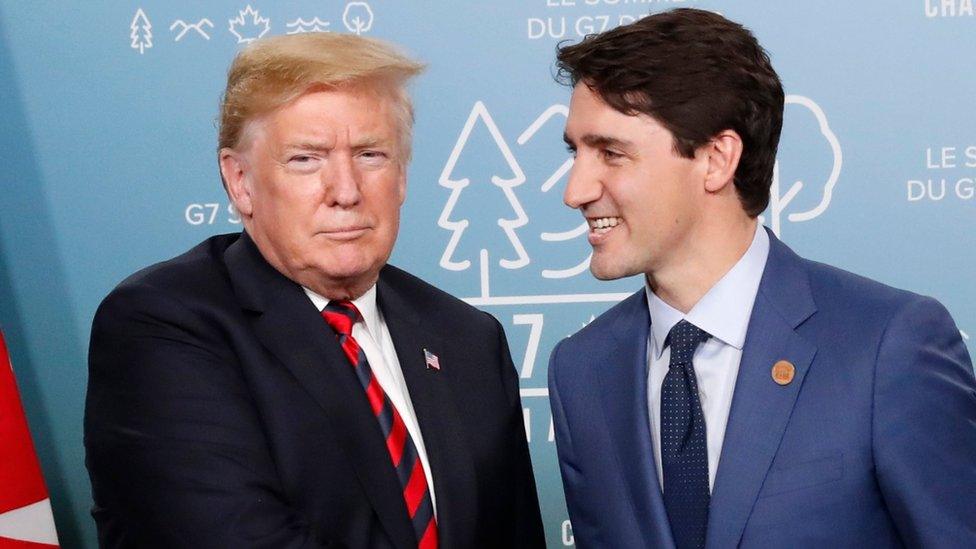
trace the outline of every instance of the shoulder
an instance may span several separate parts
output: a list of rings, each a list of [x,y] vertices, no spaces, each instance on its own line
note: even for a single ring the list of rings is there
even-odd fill
[[[101,319],[131,317],[141,311],[158,315],[164,315],[177,309],[211,309],[219,303],[226,303],[232,293],[226,267],[223,262],[223,252],[239,237],[238,233],[211,237],[178,256],[142,269],[126,278],[110,292],[100,305],[95,317],[96,327]]]
[[[645,291],[641,289],[618,303],[597,317],[580,330],[564,339],[560,344],[572,349],[580,349],[605,341],[608,334],[617,332],[620,328],[619,322],[627,322],[629,318],[635,320],[646,315],[646,302]]]
[[[492,330],[497,331],[500,327],[498,321],[491,315],[399,268],[392,265],[386,265],[380,273],[381,299],[383,299],[383,287],[394,292],[411,311],[423,318],[424,323],[434,329],[442,329],[444,333]]]
[[[212,237],[207,239],[185,252],[168,260],[157,263],[140,270],[123,280],[116,289],[135,286],[146,285],[162,288],[171,288],[175,291],[181,290],[191,291],[195,288],[215,283],[215,279],[226,280],[226,270],[222,260],[225,250],[238,239],[239,234],[226,234]]]
[[[932,299],[858,275],[837,267],[801,257],[767,230],[770,238],[769,254],[758,290],[787,320],[801,322],[808,317],[806,327],[817,326],[817,330],[836,334],[836,330],[851,327],[859,331],[858,337],[878,333],[879,327],[885,325],[898,310],[914,303],[936,304]]]
[[[550,356],[550,377],[558,371],[575,370],[575,368],[601,362],[597,359],[608,352],[615,345],[619,344],[613,337],[629,338],[628,333],[637,327],[645,330],[649,324],[645,293],[643,288],[613,306],[575,333],[557,343]]]
[[[885,324],[907,311],[918,309],[932,312],[936,310],[945,311],[944,307],[933,298],[895,287],[828,265],[814,261],[802,259],[809,276],[811,290],[819,312],[845,314],[861,319],[870,319]]]
[[[835,348],[860,349],[875,353],[875,366],[886,365],[881,372],[895,373],[899,369],[892,365],[901,364],[909,368],[915,368],[919,360],[919,354],[938,349],[938,353],[950,352],[959,361],[968,362],[960,333],[947,309],[936,299],[898,288],[824,264],[804,259],[799,259],[808,275],[811,295],[816,305],[816,312],[800,330]]]

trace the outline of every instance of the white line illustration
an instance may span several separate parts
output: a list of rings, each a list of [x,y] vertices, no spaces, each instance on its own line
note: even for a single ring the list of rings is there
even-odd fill
[[[534,314],[517,314],[513,315],[513,325],[529,325],[530,329],[529,336],[527,340],[525,355],[524,355],[520,377],[522,379],[530,379],[532,376],[540,342],[544,323],[544,314],[532,313]]]
[[[569,111],[567,106],[560,104],[554,104],[547,109],[532,122],[527,129],[522,132],[517,139],[518,145],[524,145],[547,123],[549,119],[558,114],[568,118]]]
[[[525,145],[549,120],[558,115],[568,118],[569,110],[567,106],[562,104],[554,104],[548,108],[531,123],[520,135],[517,140],[519,145]],[[540,272],[542,277],[548,279],[564,279],[579,275],[588,269],[591,261],[592,252],[578,264],[571,267],[562,269],[544,269]],[[589,227],[585,220],[572,229],[556,232],[540,232],[540,239],[547,242],[556,242],[567,241],[584,235],[589,231]],[[540,190],[544,193],[548,192],[571,170],[575,160],[570,156],[542,183]]]
[[[439,177],[439,185],[451,189],[451,193],[438,219],[438,225],[442,228],[453,232],[439,262],[442,268],[454,271],[462,271],[471,267],[471,262],[467,259],[459,261],[452,259],[463,234],[470,224],[468,219],[452,221],[450,217],[464,189],[471,184],[470,178],[455,179],[452,174],[473,130],[479,120],[484,124],[497,148],[501,154],[513,176],[507,179],[497,175],[490,176],[491,183],[500,189],[515,213],[515,219],[498,219],[497,223],[502,229],[516,254],[516,259],[500,259],[498,263],[502,267],[508,269],[517,269],[528,265],[530,261],[529,257],[515,230],[528,222],[528,218],[512,188],[524,183],[526,178],[511,150],[483,102],[477,101],[464,125],[449,157]],[[482,292],[482,297],[490,296],[488,286],[488,250],[482,249],[479,255]]]
[[[592,251],[584,260],[575,266],[563,269],[543,269],[541,273],[543,278],[552,279],[564,279],[579,275],[589,269],[592,256]]]
[[[560,114],[565,118],[569,118],[569,107],[557,103],[544,111],[518,137],[517,141],[519,145],[524,145],[554,116]],[[542,185],[542,192],[548,192],[573,166],[573,159],[571,156],[557,168]]]
[[[480,282],[481,296],[487,299],[490,295],[489,268],[489,258],[487,249],[481,249],[479,253],[480,277]]]
[[[249,3],[244,10],[240,10],[237,17],[229,20],[229,30],[237,39],[237,43],[249,43],[264,36],[270,29],[270,19],[261,17],[258,11],[253,9]]]
[[[616,303],[630,296],[632,293],[593,293],[589,294],[564,294],[542,295],[494,296],[485,296],[465,298],[462,300],[473,306],[536,305],[563,304],[596,303]]]
[[[542,192],[547,192],[552,189],[559,180],[569,172],[574,164],[574,159],[570,156],[560,166],[542,185],[541,188]]]
[[[130,35],[131,41],[130,47],[138,50],[140,54],[144,54],[144,50],[153,47],[151,30],[152,26],[144,11],[138,7],[130,26],[131,31]]]
[[[178,43],[191,29],[195,31],[206,40],[210,41],[210,35],[201,28],[205,25],[212,29],[214,25],[209,19],[203,18],[196,23],[190,24],[180,19],[175,20],[169,28],[170,32],[179,27],[181,29],[173,40]]]
[[[969,340],[970,338],[970,336],[965,332],[961,330],[960,329],[960,333],[964,340]]]
[[[374,15],[372,10],[367,2],[357,1],[353,2],[349,2],[346,6],[343,13],[342,19],[345,26],[349,31],[359,35],[370,30],[372,27],[374,19]]]
[[[561,232],[543,232],[540,236],[542,240],[552,242],[557,242],[569,240],[576,238],[585,234],[589,231],[589,224],[584,220],[580,225],[575,228]]]
[[[525,145],[553,116],[560,115],[567,119],[569,112],[568,107],[561,104],[556,104],[551,106],[547,109],[534,121],[530,125],[517,139],[518,145]],[[548,192],[572,167],[574,158],[570,157],[544,182],[541,188],[542,192]]]
[[[316,17],[309,21],[306,21],[301,18],[297,18],[296,20],[286,24],[286,28],[293,29],[286,32],[288,34],[294,34],[310,32],[328,32],[331,22],[322,20]]]
[[[843,163],[843,154],[838,138],[829,126],[826,115],[819,105],[810,98],[799,95],[787,95],[785,99],[786,104],[795,104],[805,107],[815,116],[821,133],[827,141],[831,149],[833,157],[832,169],[825,183],[822,197],[818,204],[810,210],[788,214],[787,219],[792,222],[799,222],[811,220],[822,214],[830,204],[834,188],[839,178]],[[800,180],[795,181],[785,193],[780,193],[781,185],[779,171],[779,162],[774,163],[774,171],[770,194],[770,206],[771,228],[777,236],[781,236],[782,220],[782,213],[786,207],[796,196],[804,186],[804,182]]]

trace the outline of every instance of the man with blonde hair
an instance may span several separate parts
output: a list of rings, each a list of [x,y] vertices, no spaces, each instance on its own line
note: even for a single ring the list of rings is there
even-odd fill
[[[405,84],[423,68],[380,41],[348,35],[318,33],[276,37],[256,42],[238,55],[230,70],[221,111],[218,158],[223,185],[243,221],[244,232],[213,237],[180,256],[138,272],[120,284],[101,304],[93,323],[84,437],[102,546],[243,547],[507,547],[544,545],[535,485],[523,427],[517,377],[503,331],[497,320],[386,263],[396,239],[405,190],[413,115]]]

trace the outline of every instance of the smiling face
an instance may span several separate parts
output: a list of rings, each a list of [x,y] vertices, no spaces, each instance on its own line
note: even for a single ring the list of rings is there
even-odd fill
[[[694,230],[703,216],[703,202],[706,194],[704,182],[708,164],[697,155],[693,158],[682,158],[674,149],[672,135],[663,125],[647,115],[626,115],[610,107],[582,82],[574,88],[564,137],[575,154],[575,160],[564,195],[564,203],[580,210],[590,226],[588,238],[594,250],[589,268],[596,278],[614,279],[641,273],[651,275],[675,267],[691,254]]]
[[[392,250],[398,232],[399,212],[405,196],[405,169],[399,149],[397,127],[390,98],[357,87],[310,92],[257,121],[241,151],[222,149],[220,157],[221,168],[229,193],[244,222],[245,228],[266,260],[286,277],[331,299],[358,297],[375,283]]]

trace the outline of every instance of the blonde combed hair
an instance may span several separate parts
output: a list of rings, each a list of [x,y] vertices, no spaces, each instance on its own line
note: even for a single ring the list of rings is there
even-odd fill
[[[386,95],[392,99],[402,163],[406,164],[410,159],[413,109],[406,87],[409,80],[423,71],[424,65],[408,58],[383,41],[352,35],[326,32],[277,36],[255,41],[237,55],[229,69],[226,88],[222,98],[219,125],[218,150],[246,146],[249,123],[291,102],[314,88],[331,89],[361,87],[366,91]]]

